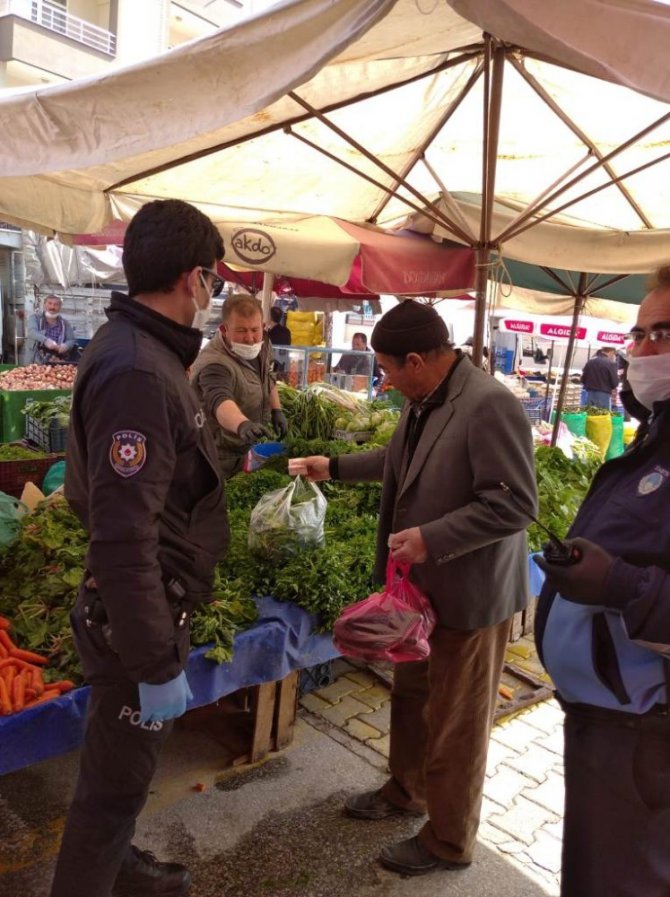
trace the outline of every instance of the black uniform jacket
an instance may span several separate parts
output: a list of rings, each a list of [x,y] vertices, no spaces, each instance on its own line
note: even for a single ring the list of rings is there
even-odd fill
[[[224,490],[218,474],[216,449],[195,393],[187,381],[186,370],[198,354],[201,340],[200,331],[180,325],[119,293],[113,293],[107,319],[84,352],[76,383],[69,434],[65,494],[89,535],[88,568],[94,578],[111,626],[113,647],[119,654],[124,668],[132,680],[159,683],[177,676],[186,660],[175,648],[175,608],[166,594],[165,583],[176,576],[186,590],[187,601],[193,604],[210,600],[214,566],[221,557],[229,539]]]

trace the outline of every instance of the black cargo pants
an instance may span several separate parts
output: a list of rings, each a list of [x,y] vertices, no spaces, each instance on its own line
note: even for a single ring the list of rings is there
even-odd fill
[[[636,717],[628,713],[590,709],[580,710],[564,705],[567,711],[565,722],[565,775],[566,797],[563,842],[562,897],[669,897],[670,887],[670,715]]]
[[[67,817],[50,897],[109,897],[119,869],[129,849],[134,832],[136,819],[146,801],[161,749],[172,729],[173,722],[140,723],[138,685],[127,678],[116,655],[108,645],[101,625],[87,625],[85,607],[89,605],[92,593],[83,586],[71,616],[74,639],[91,692],[78,779],[73,801]],[[178,636],[188,641],[188,626]]]

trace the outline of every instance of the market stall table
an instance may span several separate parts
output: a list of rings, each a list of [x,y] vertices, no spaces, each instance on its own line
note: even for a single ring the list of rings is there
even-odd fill
[[[295,605],[279,602],[271,598],[258,599],[259,618],[255,625],[236,636],[232,662],[217,664],[205,658],[208,646],[192,649],[187,666],[187,675],[193,695],[189,710],[212,704],[227,695],[249,686],[280,681],[294,671],[313,667],[338,656],[330,636],[313,634],[314,618]],[[89,688],[81,687],[60,697],[7,717],[0,717],[0,775],[11,772],[74,749],[82,742]]]

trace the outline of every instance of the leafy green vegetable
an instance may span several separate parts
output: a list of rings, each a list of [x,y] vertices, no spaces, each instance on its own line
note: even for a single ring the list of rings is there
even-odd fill
[[[27,401],[22,409],[22,413],[30,416],[42,424],[46,424],[55,419],[59,426],[68,426],[71,411],[72,399],[72,394],[68,394],[51,400],[40,401],[33,399]]]
[[[547,446],[538,446],[535,451],[536,476],[539,496],[539,520],[560,538],[565,536],[587,492],[593,477],[601,462],[599,455],[586,460],[568,459],[559,448]],[[547,540],[547,536],[535,523],[528,528],[529,549],[537,552]]]

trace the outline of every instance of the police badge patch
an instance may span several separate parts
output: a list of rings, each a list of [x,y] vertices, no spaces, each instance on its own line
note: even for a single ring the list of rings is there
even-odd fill
[[[659,489],[664,484],[665,480],[668,476],[668,471],[662,468],[657,466],[652,473],[645,476],[639,481],[637,491],[639,495],[644,496],[652,493]]]
[[[112,443],[109,456],[111,465],[116,473],[125,478],[131,477],[137,474],[145,464],[147,455],[146,444],[146,437],[137,431],[127,430],[114,433],[112,437]]]

